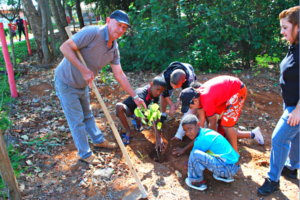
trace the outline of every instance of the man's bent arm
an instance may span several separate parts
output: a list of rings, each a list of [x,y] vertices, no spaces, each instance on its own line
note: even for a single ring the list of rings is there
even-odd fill
[[[77,57],[74,51],[78,50],[78,49],[75,43],[72,38],[69,38],[68,40],[63,43],[60,47],[60,50],[68,61],[72,63],[81,73],[84,73],[86,71],[87,67],[84,66]]]
[[[77,46],[73,40],[74,39],[70,38],[62,44],[60,48],[60,50],[68,61],[74,65],[81,73],[84,80],[88,83],[90,88],[92,88],[92,80],[94,80],[94,76],[93,72],[80,62],[80,61],[77,57],[74,51],[78,50]]]

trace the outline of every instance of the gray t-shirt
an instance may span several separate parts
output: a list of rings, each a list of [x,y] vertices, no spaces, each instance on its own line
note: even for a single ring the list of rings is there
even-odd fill
[[[87,26],[71,37],[80,51],[89,69],[93,72],[95,76],[97,75],[99,70],[106,66],[108,63],[116,65],[120,64],[119,52],[118,47],[116,40],[113,41],[113,47],[109,50],[107,44],[109,37],[107,26],[106,25],[101,27],[99,26]],[[87,86],[87,82],[83,79],[80,71],[65,58],[64,58],[58,66],[55,71],[55,75],[62,81],[68,85],[75,88],[83,88]]]

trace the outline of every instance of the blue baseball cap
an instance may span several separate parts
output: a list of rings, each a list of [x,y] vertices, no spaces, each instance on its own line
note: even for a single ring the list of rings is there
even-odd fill
[[[110,16],[111,19],[115,19],[116,20],[120,23],[122,23],[127,24],[131,29],[131,26],[129,24],[129,18],[128,14],[121,10],[117,10],[113,12]]]

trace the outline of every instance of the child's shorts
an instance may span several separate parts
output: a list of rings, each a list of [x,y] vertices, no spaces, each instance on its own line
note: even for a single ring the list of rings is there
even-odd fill
[[[237,122],[241,113],[242,108],[245,102],[247,94],[247,89],[243,82],[241,88],[238,93],[232,96],[226,103],[226,107],[223,115],[221,119],[221,125],[227,127],[233,127]]]
[[[14,33],[12,33],[12,37],[15,37],[16,36],[16,32]]]
[[[122,103],[123,108],[124,106],[126,116],[134,119],[135,118],[135,114],[133,113],[131,113],[131,112],[127,106],[126,104]],[[117,118],[118,117],[119,117],[117,113],[116,111]]]

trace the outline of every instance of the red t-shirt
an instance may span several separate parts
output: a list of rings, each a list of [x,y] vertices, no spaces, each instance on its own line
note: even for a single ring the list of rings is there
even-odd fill
[[[200,94],[200,108],[204,108],[205,113],[208,117],[212,116],[216,113],[220,114],[225,110],[226,106],[226,102],[235,94],[241,89],[241,82],[238,78],[230,76],[220,76],[213,78],[204,83],[198,90]]]

